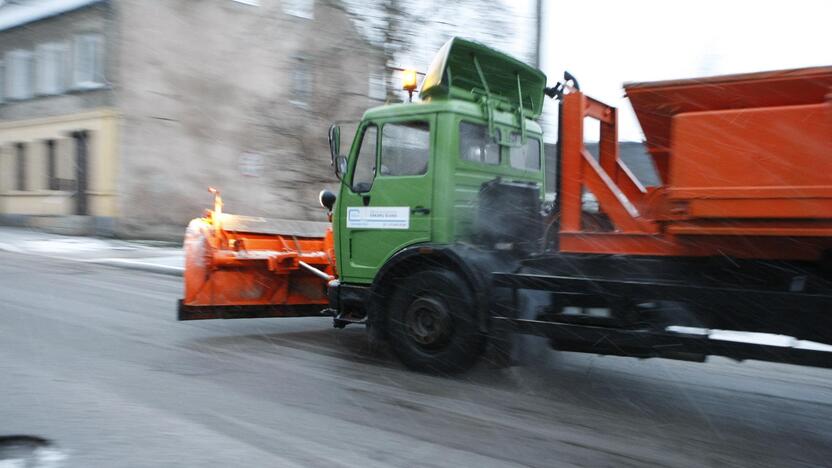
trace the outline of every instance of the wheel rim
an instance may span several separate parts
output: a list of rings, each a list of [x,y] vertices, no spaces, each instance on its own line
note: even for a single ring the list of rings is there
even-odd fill
[[[419,297],[411,303],[406,312],[406,324],[408,333],[411,339],[423,348],[434,349],[444,346],[449,340],[452,330],[452,321],[451,316],[445,304],[436,298],[428,297]]]

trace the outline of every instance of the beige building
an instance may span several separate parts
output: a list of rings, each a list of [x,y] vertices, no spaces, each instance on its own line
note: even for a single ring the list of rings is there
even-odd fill
[[[362,40],[338,2],[321,0],[7,0],[0,3],[0,219],[2,223],[42,227],[65,232],[109,234],[131,237],[174,237],[180,235],[187,221],[209,204],[208,185],[222,189],[228,211],[264,216],[324,219],[315,199],[320,188],[334,185],[325,133],[330,121],[359,119],[362,111],[385,95],[378,83],[383,69],[381,53]]]

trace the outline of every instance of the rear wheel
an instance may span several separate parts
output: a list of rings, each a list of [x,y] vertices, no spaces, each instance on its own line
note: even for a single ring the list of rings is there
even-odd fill
[[[440,270],[425,270],[406,277],[393,293],[389,306],[387,327],[393,352],[409,367],[422,371],[445,373],[460,372],[470,367],[484,350],[485,337],[478,329],[473,295],[467,284],[456,273]]]

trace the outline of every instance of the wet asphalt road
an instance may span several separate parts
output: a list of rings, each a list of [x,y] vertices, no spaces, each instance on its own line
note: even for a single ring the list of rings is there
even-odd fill
[[[285,466],[673,466],[829,466],[832,462],[832,371],[752,362],[739,364],[716,358],[706,364],[577,355],[534,348],[521,357],[523,365],[500,370],[483,363],[459,378],[442,378],[411,373],[390,357],[369,355],[362,329],[334,330],[327,319],[275,319],[176,323],[175,302],[180,292],[179,278],[103,266],[0,252],[0,434],[27,434],[51,439],[66,457],[61,466],[93,467],[224,466],[280,467]]]

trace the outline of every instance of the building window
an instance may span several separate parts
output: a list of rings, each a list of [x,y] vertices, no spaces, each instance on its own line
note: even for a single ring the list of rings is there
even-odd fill
[[[90,142],[90,132],[86,130],[71,131],[71,135],[75,143],[75,156],[74,160],[75,180],[75,199],[76,205],[74,214],[79,215],[87,215],[88,214],[88,162]]]
[[[36,50],[36,64],[37,94],[46,95],[60,94],[65,90],[66,64],[66,53],[67,49],[66,45],[59,43],[50,43],[39,45]]]
[[[308,103],[311,96],[311,66],[308,60],[301,57],[294,59],[294,64],[292,72],[292,95],[289,101],[293,104],[305,107]]]
[[[97,34],[85,34],[76,36],[74,46],[74,86],[78,89],[89,89],[103,86],[104,82],[103,49],[103,41],[101,35]]]
[[[15,50],[7,53],[5,61],[6,67],[6,96],[10,99],[28,99],[32,97],[33,66],[32,59],[32,52],[24,50]]]
[[[25,144],[23,143],[16,143],[16,190],[21,191],[25,191],[26,187]]]
[[[45,141],[47,158],[47,186],[49,190],[59,190],[59,186],[57,174],[56,147],[56,140],[50,139]]]
[[[76,170],[74,157],[69,154],[74,143],[71,139],[60,138],[52,140],[52,151],[54,155],[54,178],[50,177],[50,190],[74,192],[76,190],[75,171]],[[47,169],[51,173],[52,169],[50,157],[46,162],[50,164]],[[49,151],[49,145],[46,150]]]
[[[306,19],[314,19],[314,0],[282,0],[283,9],[286,14]]]

